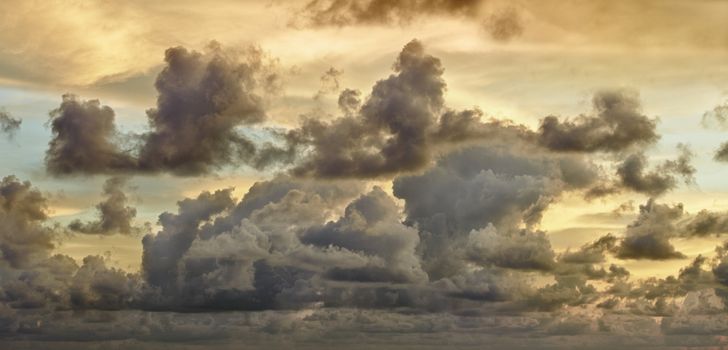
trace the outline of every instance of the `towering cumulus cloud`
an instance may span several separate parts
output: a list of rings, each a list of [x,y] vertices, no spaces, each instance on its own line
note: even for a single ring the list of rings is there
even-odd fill
[[[114,111],[97,100],[84,101],[73,95],[64,95],[62,105],[51,113],[51,123],[54,137],[50,143],[46,158],[47,169],[53,174],[86,173],[144,172],[166,171],[182,175],[202,174],[228,163],[244,161],[252,157],[255,152],[255,145],[243,135],[239,128],[245,125],[259,123],[265,119],[262,94],[275,79],[262,53],[255,48],[240,52],[224,49],[213,42],[204,54],[181,47],[169,48],[165,54],[165,68],[159,73],[155,85],[158,92],[157,107],[146,111],[151,131],[138,135],[120,135],[116,129]],[[128,145],[122,146],[125,138]]]
[[[583,188],[593,183],[597,177],[596,168],[581,157],[568,155],[554,156],[528,148],[520,150],[515,140],[511,145],[503,144],[468,148],[451,154],[439,160],[436,166],[423,174],[398,178],[393,182],[394,194],[405,201],[406,221],[420,228],[421,246],[425,267],[432,277],[441,277],[464,270],[466,262],[459,250],[464,249],[475,249],[479,246],[486,248],[471,253],[469,258],[507,266],[513,264],[509,258],[525,257],[532,255],[518,249],[528,249],[526,245],[510,245],[517,237],[546,244],[541,248],[550,251],[549,241],[538,238],[539,234],[519,229],[519,225],[533,226],[539,222],[543,212],[563,191]],[[548,266],[548,262],[525,262],[517,263],[523,266]],[[508,254],[510,250],[514,255],[510,257],[490,258],[490,254]],[[470,233],[475,230],[486,229],[489,225],[493,226],[485,232]],[[511,246],[513,251],[497,245],[501,243]]]
[[[421,168],[430,160],[430,132],[444,108],[444,95],[445,83],[442,78],[443,70],[440,60],[425,53],[422,44],[412,40],[401,52],[394,66],[395,73],[388,78],[377,82],[356,116],[343,117],[328,124],[315,119],[308,119],[300,129],[295,131],[291,137],[311,145],[314,149],[311,156],[294,170],[295,174],[330,177],[368,177]],[[333,143],[338,147],[330,147]]]
[[[430,164],[436,150],[474,139],[496,138],[501,139],[529,138],[532,134],[524,127],[500,120],[481,121],[482,113],[478,110],[457,111],[447,108],[444,98],[446,87],[443,77],[444,69],[440,60],[426,53],[422,44],[415,40],[407,44],[400,53],[394,65],[394,74],[375,83],[371,92],[359,107],[359,93],[348,89],[342,92],[339,99],[340,106],[345,115],[331,122],[325,122],[318,119],[307,119],[300,128],[289,131],[285,137],[290,147],[302,154],[292,170],[295,176],[334,178],[371,178],[418,170]]]
[[[261,122],[265,117],[262,98],[254,92],[258,83],[256,75],[262,64],[259,56],[248,52],[248,57],[236,57],[237,53],[227,52],[214,44],[207,53],[203,54],[180,47],[168,49],[165,54],[166,66],[158,76],[155,85],[158,92],[157,107],[146,111],[152,130],[143,136],[144,144],[140,152],[139,165],[144,170],[168,169],[173,172],[184,174],[195,174],[208,172],[210,168],[238,159],[250,157],[255,152],[254,145],[237,130],[238,126]]]

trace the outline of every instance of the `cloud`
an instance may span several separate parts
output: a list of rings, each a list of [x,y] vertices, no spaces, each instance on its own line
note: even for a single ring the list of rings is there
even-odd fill
[[[714,156],[714,160],[721,162],[728,162],[728,142],[723,142],[720,146],[715,152]]]
[[[624,238],[617,249],[617,257],[621,259],[646,259],[661,260],[685,258],[685,255],[675,250],[674,246],[669,241],[669,239],[676,236],[677,230],[674,223],[684,215],[682,204],[672,206],[656,203],[652,198],[644,205],[640,205],[640,211],[639,215],[635,221],[627,227]]]
[[[135,302],[141,289],[140,280],[136,275],[126,273],[119,269],[107,267],[105,260],[99,256],[86,256],[82,264],[75,273],[69,287],[69,297],[72,305],[78,309],[91,309],[110,310],[127,309]]]
[[[538,210],[544,209],[541,198],[520,198],[521,191],[530,191],[519,178],[541,179],[532,185],[544,196],[589,187],[588,177],[576,176],[572,168],[591,169],[575,155],[527,152],[503,145],[478,145],[442,156],[436,167],[423,174],[403,177],[395,182],[395,191],[405,202],[403,222],[398,203],[378,186],[366,192],[359,181],[299,179],[283,176],[256,183],[240,201],[233,200],[231,189],[205,193],[178,202],[178,212],[160,214],[160,233],[144,236],[143,268],[140,274],[130,274],[109,266],[107,259],[89,255],[79,264],[64,255],[49,256],[51,247],[38,248],[38,256],[24,264],[0,265],[0,324],[11,333],[35,334],[44,339],[96,339],[91,330],[101,324],[109,325],[104,337],[156,340],[165,339],[232,339],[244,329],[252,334],[286,336],[307,332],[330,334],[346,324],[347,332],[396,327],[439,335],[448,330],[478,329],[493,332],[537,333],[573,336],[595,332],[598,323],[608,334],[622,334],[611,317],[677,316],[680,311],[695,316],[699,310],[716,310],[714,304],[680,304],[671,299],[713,288],[713,275],[720,276],[723,269],[718,260],[706,271],[707,258],[697,258],[675,277],[629,282],[629,271],[617,265],[607,265],[606,253],[622,251],[631,242],[608,235],[572,251],[556,254],[543,231],[519,228],[529,220],[537,224]],[[426,197],[403,196],[396,184],[447,170],[465,182],[490,173],[501,179],[498,187],[475,181],[463,190],[482,189],[469,201],[457,202],[458,194],[442,197],[435,182],[420,188],[439,200],[428,204]],[[640,216],[627,230],[626,237],[647,232],[673,232],[662,227],[679,229],[692,219],[680,207],[649,203],[641,207]],[[12,206],[1,213],[36,219],[38,226],[45,220],[42,197],[27,184],[10,178],[0,191]],[[447,206],[478,205],[478,198],[494,198],[493,206],[468,216],[448,219]],[[412,214],[416,202],[433,217],[441,216],[450,226],[432,226]],[[184,324],[185,312],[165,322],[165,311],[195,311],[205,322]],[[447,259],[427,253],[434,242],[446,242]],[[433,263],[460,262],[466,269],[433,269]],[[600,311],[585,318],[573,313],[600,304]],[[444,240],[428,242],[431,233],[447,232]],[[606,285],[604,291],[590,283],[595,279]],[[536,287],[534,277],[551,281]],[[231,310],[257,310],[261,312],[239,314]],[[247,321],[231,321],[244,314]],[[444,201],[440,209],[428,207]],[[136,309],[147,310],[142,318]],[[498,205],[509,208],[497,213]],[[205,327],[215,323],[216,331]]]
[[[15,118],[7,112],[3,110],[0,110],[0,132],[6,136],[11,139],[14,138],[15,133],[19,130],[22,123],[22,119]]]
[[[236,129],[240,126],[259,123],[265,119],[264,101],[256,92],[262,84],[260,75],[265,65],[261,51],[251,50],[242,54],[223,49],[219,44],[212,42],[205,54],[179,47],[168,49],[165,54],[166,67],[158,74],[155,84],[158,92],[156,108],[146,111],[152,131],[142,135],[144,142],[139,155],[139,165],[141,169],[154,171],[165,170],[184,175],[191,175],[209,172],[212,168],[227,164],[236,159],[248,159],[255,151],[254,144]]]
[[[617,170],[618,179],[612,185],[602,180],[587,193],[587,197],[597,197],[619,192],[622,188],[653,195],[661,194],[676,186],[676,176],[692,179],[691,153],[687,146],[680,146],[681,154],[677,160],[662,162],[657,171],[645,173],[646,160],[642,149],[657,142],[656,121],[641,114],[638,95],[624,90],[607,90],[597,93],[593,99],[595,113],[564,121],[552,116],[544,118],[537,132],[507,120],[488,118],[478,109],[455,110],[447,107],[445,100],[446,83],[443,78],[444,69],[439,59],[427,53],[420,41],[412,40],[399,53],[390,76],[375,83],[369,95],[364,97],[356,90],[344,89],[339,96],[340,117],[330,121],[307,116],[299,127],[287,130],[262,129],[271,139],[258,145],[241,132],[242,127],[261,123],[266,115],[263,94],[270,79],[276,77],[267,59],[258,49],[237,50],[225,49],[213,42],[203,54],[178,47],[167,50],[166,65],[157,78],[156,86],[159,93],[157,107],[147,111],[151,130],[140,134],[119,135],[115,127],[113,111],[95,100],[83,101],[67,94],[60,108],[52,112],[53,139],[47,152],[46,163],[49,172],[56,175],[71,174],[170,172],[177,175],[197,175],[210,173],[222,167],[246,164],[259,169],[277,165],[297,177],[322,178],[382,178],[420,171],[431,165],[437,156],[477,142],[504,142],[532,148],[537,152],[576,153],[586,154],[595,152],[618,153],[637,149]],[[338,86],[339,71],[331,68],[323,77]]]
[[[694,184],[695,167],[691,164],[695,155],[687,144],[678,144],[677,148],[679,153],[676,159],[663,161],[651,170],[648,169],[649,163],[647,156],[641,151],[628,155],[621,163],[617,164],[616,178],[607,183],[603,182],[591,188],[584,196],[588,199],[611,195],[627,190],[645,194],[653,197],[660,196],[677,187],[679,177],[686,184]]]
[[[701,124],[706,128],[709,128],[715,125],[723,129],[728,128],[728,102],[715,107],[710,111],[704,113],[701,120]],[[721,162],[728,162],[728,142],[723,142],[714,153],[714,160]]]
[[[349,89],[345,89],[339,94],[338,101],[338,106],[341,112],[348,116],[353,114],[360,107],[361,103],[361,92],[357,90]]]
[[[420,22],[426,17],[450,17],[461,18],[475,22],[480,22],[481,27],[494,40],[500,42],[506,42],[521,35],[525,29],[519,9],[515,7],[498,6],[494,8],[487,6],[488,2],[481,0],[417,0],[393,2],[387,2],[375,0],[311,0],[301,7],[290,23],[295,27],[311,27],[315,28],[333,26],[337,27],[352,26],[393,25],[405,26]]]
[[[707,128],[712,126],[716,124],[722,128],[728,128],[728,102],[717,106],[713,109],[704,113],[701,119],[701,124]]]
[[[340,89],[340,83],[339,79],[344,72],[333,67],[329,67],[320,78],[321,87],[314,96],[314,100],[318,100],[323,96],[330,93],[337,93]]]
[[[213,41],[204,53],[177,47],[168,49],[165,54],[165,66],[157,77],[155,84],[158,94],[156,107],[147,111],[150,131],[140,134],[120,135],[116,128],[114,111],[97,100],[84,101],[73,95],[64,95],[62,105],[50,113],[53,136],[46,154],[46,167],[51,174],[60,175],[77,173],[90,174],[107,174],[166,171],[179,175],[194,175],[207,173],[224,165],[251,160],[257,148],[240,130],[242,126],[260,123],[266,118],[263,95],[276,83],[276,75],[271,70],[271,64],[259,49],[253,48],[238,51],[223,48]]]
[[[549,241],[544,232],[530,232],[523,230],[506,234],[498,233],[494,226],[490,225],[484,229],[472,231],[469,236],[469,242],[466,254],[468,259],[475,264],[486,266],[495,266],[512,269],[533,270],[552,270],[555,266],[555,256]]]
[[[465,261],[458,253],[459,245],[465,244],[471,231],[485,228],[490,224],[505,237],[496,236],[504,243],[523,235],[515,229],[520,225],[532,226],[539,222],[543,212],[555,198],[565,191],[587,187],[596,180],[597,174],[592,164],[575,155],[560,155],[544,154],[528,148],[519,150],[511,145],[474,146],[453,152],[438,160],[436,166],[419,175],[401,176],[393,181],[393,194],[405,201],[406,222],[417,226],[420,231],[421,249],[425,270],[434,278],[451,275],[464,268]],[[527,235],[523,239],[540,237],[536,235]]]
[[[521,15],[517,9],[513,7],[509,7],[496,11],[488,16],[483,22],[483,27],[495,41],[506,42],[521,35],[525,29]]]
[[[4,265],[6,264],[13,268],[20,268],[28,266],[43,258],[53,247],[54,232],[40,224],[47,219],[47,199],[36,189],[32,188],[30,182],[22,182],[13,176],[7,176],[0,181],[0,262]]]
[[[360,197],[346,207],[344,216],[335,222],[329,222],[325,226],[309,228],[301,236],[301,243],[322,247],[338,247],[380,258],[382,263],[362,268],[346,269],[335,269],[328,274],[336,280],[346,280],[355,281],[360,278],[370,282],[378,281],[382,282],[390,280],[394,282],[419,281],[428,279],[420,267],[419,259],[415,254],[415,249],[419,242],[419,237],[415,229],[405,226],[399,222],[398,208],[392,199],[377,186],[371,192]]]
[[[290,132],[289,140],[295,140],[293,146],[310,145],[314,150],[292,170],[294,174],[302,176],[329,177],[373,177],[421,168],[428,163],[430,156],[429,132],[444,108],[444,95],[445,83],[442,78],[443,70],[440,60],[425,53],[421,42],[413,41],[406,45],[398,57],[394,67],[395,73],[375,84],[371,93],[360,108],[356,116],[342,117],[329,123],[314,119],[306,119],[301,128]],[[338,147],[330,147],[333,143]]]
[[[115,139],[120,137],[115,125],[115,113],[110,107],[102,105],[98,100],[90,100],[84,101],[72,94],[64,94],[60,107],[50,112],[51,119],[50,124],[53,137],[46,152],[46,168],[50,173],[60,175],[78,173],[100,173],[124,171],[135,167],[136,161],[131,154],[120,147]]]
[[[137,212],[135,208],[127,205],[128,198],[123,190],[126,185],[127,179],[122,177],[111,177],[105,183],[103,189],[103,193],[107,198],[102,202],[96,205],[99,216],[99,220],[84,223],[79,220],[74,221],[68,225],[68,228],[73,231],[86,234],[96,234],[107,235],[119,233],[128,235],[141,233],[144,228],[135,226],[133,222]]]
[[[472,16],[477,13],[481,5],[482,0],[419,0],[395,2],[389,2],[373,0],[313,0],[306,3],[299,14],[304,24],[312,26],[338,26],[384,24],[407,24],[421,16],[443,15]]]
[[[650,145],[655,143],[659,138],[656,129],[657,121],[646,116],[641,113],[641,104],[636,93],[625,90],[609,90],[597,92],[592,100],[594,115],[582,115],[572,120],[567,119],[563,121],[554,116],[549,116],[543,119],[539,128],[539,143],[550,149],[557,151],[586,152],[619,152],[635,147]]]

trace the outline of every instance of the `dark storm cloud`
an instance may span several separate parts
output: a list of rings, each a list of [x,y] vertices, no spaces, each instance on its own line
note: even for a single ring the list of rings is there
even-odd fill
[[[641,113],[641,103],[636,93],[624,90],[600,91],[591,99],[594,111],[594,115],[582,115],[570,120],[561,121],[555,116],[546,117],[541,122],[538,139],[539,143],[550,149],[557,151],[578,152],[620,152],[631,148],[653,144],[659,139],[656,129],[657,121],[646,116]]]
[[[263,97],[277,79],[271,68],[271,64],[260,50],[252,48],[241,52],[224,49],[214,42],[202,53],[178,47],[168,49],[165,54],[165,66],[157,77],[155,84],[158,94],[156,107],[147,111],[150,131],[137,135],[125,135],[126,140],[120,140],[114,121],[115,113],[110,107],[101,105],[98,100],[83,101],[72,95],[64,95],[60,108],[51,112],[51,125],[54,136],[46,153],[46,164],[49,172],[55,175],[77,173],[94,174],[103,173],[168,171],[180,175],[204,174],[226,164],[249,161],[256,152],[255,145],[238,130],[243,126],[262,122],[265,118]]]
[[[95,206],[99,215],[99,220],[84,223],[79,220],[74,221],[67,227],[73,231],[88,234],[98,234],[107,235],[119,233],[120,234],[136,234],[141,232],[142,228],[135,226],[133,221],[136,216],[137,212],[135,208],[127,205],[128,199],[124,191],[125,186],[128,179],[120,177],[114,177],[107,180],[103,187],[103,193],[106,199]]]
[[[0,110],[0,132],[9,138],[12,139],[17,131],[19,130],[22,123],[22,119],[15,118],[6,111],[1,109]]]
[[[131,154],[121,149],[116,139],[118,135],[114,121],[115,113],[110,107],[102,105],[98,100],[81,100],[74,95],[66,94],[59,108],[50,112],[50,123],[53,137],[46,152],[46,168],[50,173],[58,175],[77,173],[102,173],[118,171],[124,171],[136,167],[136,161]]]

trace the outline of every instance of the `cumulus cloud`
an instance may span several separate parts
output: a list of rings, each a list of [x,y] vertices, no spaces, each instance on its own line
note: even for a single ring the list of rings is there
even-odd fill
[[[295,334],[300,331],[333,332],[334,326],[311,322],[321,316],[326,323],[356,308],[358,316],[351,329],[391,328],[388,319],[406,323],[431,314],[433,318],[422,324],[422,331],[432,332],[433,323],[443,322],[442,329],[469,329],[482,322],[481,328],[561,335],[589,334],[600,326],[600,332],[622,332],[611,317],[677,316],[718,307],[691,301],[682,305],[672,299],[712,288],[726,269],[720,258],[706,271],[707,258],[698,258],[673,277],[629,283],[629,271],[608,262],[606,254],[638,251],[628,237],[680,230],[702,214],[690,216],[679,207],[649,203],[641,207],[640,216],[627,230],[624,240],[610,234],[572,251],[554,253],[545,232],[521,226],[538,223],[538,212],[551,202],[541,198],[588,187],[593,179],[592,166],[575,154],[538,154],[498,145],[479,145],[448,154],[434,168],[422,174],[403,176],[395,182],[395,194],[404,200],[404,210],[380,187],[365,191],[360,181],[299,179],[283,176],[256,183],[240,201],[233,200],[231,189],[208,192],[178,202],[178,212],[160,214],[161,232],[145,236],[142,271],[136,275],[113,268],[103,257],[89,256],[79,263],[64,255],[49,256],[52,246],[40,246],[34,259],[11,264],[4,256],[0,268],[0,323],[11,333],[23,328],[50,340],[59,337],[81,338],[81,332],[99,323],[110,325],[120,336],[153,339],[175,336],[181,319],[160,327],[155,320],[170,311],[206,311],[204,324],[221,322],[237,328],[242,321],[229,322],[237,313],[208,313],[217,310],[259,310],[263,313],[246,314],[253,334]],[[44,199],[30,185],[11,178],[0,189],[9,204],[2,214],[28,218],[42,229]],[[188,339],[226,337],[241,331],[207,332],[197,326],[181,327]],[[570,312],[598,305],[601,311],[588,320]],[[74,310],[60,327],[46,317],[66,317],[61,310]],[[460,183],[457,187],[434,175],[447,172]],[[448,197],[435,190],[439,187],[464,190]],[[446,208],[476,207],[461,217]],[[134,308],[153,311],[140,319],[135,316]],[[548,283],[535,287],[532,278],[547,278]],[[434,245],[444,243],[442,255],[433,254]],[[594,286],[593,279],[608,286],[604,291]],[[306,313],[303,317],[285,318],[285,314]],[[419,197],[403,190],[420,188]],[[449,264],[446,268],[435,268],[435,264]],[[425,215],[440,219],[427,221]],[[42,310],[57,310],[44,315]]]
[[[46,153],[46,165],[49,172],[58,175],[75,173],[100,174],[166,171],[181,175],[203,174],[230,163],[247,161],[255,155],[256,145],[240,132],[240,127],[261,122],[266,118],[263,95],[277,79],[269,61],[259,49],[235,50],[225,49],[213,41],[203,53],[176,46],[165,52],[165,66],[157,77],[155,84],[158,94],[156,107],[147,110],[150,131],[137,135],[120,135],[116,128],[114,111],[97,100],[84,101],[73,95],[64,95],[61,106],[51,112],[51,125],[54,136]]]
[[[506,234],[498,233],[494,226],[491,225],[483,229],[471,231],[469,238],[467,252],[467,258],[475,264],[487,266],[491,265],[506,268],[528,270],[552,270],[555,265],[555,256],[550,243],[544,232],[530,232],[526,230],[517,231]]]
[[[47,219],[47,199],[36,189],[32,188],[30,182],[22,182],[13,176],[6,176],[0,183],[0,261],[14,268],[26,267],[43,258],[48,251],[53,248],[53,230],[43,226],[42,222]]]
[[[10,139],[14,138],[15,133],[19,130],[22,123],[22,119],[15,118],[6,111],[1,109],[0,110],[0,132]]]
[[[641,205],[639,215],[635,221],[627,227],[624,238],[617,249],[617,257],[623,259],[648,259],[661,260],[685,258],[685,255],[675,250],[674,246],[669,242],[670,238],[677,236],[675,222],[682,217],[684,213],[682,204],[672,206],[664,204],[658,204],[651,198],[645,205]]]
[[[450,109],[445,102],[444,67],[439,59],[427,53],[420,41],[412,40],[399,53],[390,76],[375,83],[369,95],[363,96],[357,90],[342,89],[338,101],[342,115],[331,122],[308,116],[297,129],[269,132],[272,139],[259,146],[243,134],[240,127],[261,123],[266,115],[262,93],[271,77],[276,78],[260,50],[234,51],[213,43],[204,54],[179,47],[169,49],[166,54],[166,64],[155,84],[159,94],[156,108],[147,110],[151,131],[135,135],[120,135],[115,127],[113,110],[95,100],[84,101],[67,94],[60,108],[50,113],[54,137],[46,154],[46,165],[51,174],[133,172],[169,172],[179,175],[206,174],[227,165],[247,164],[260,169],[282,163],[293,176],[319,178],[376,178],[420,171],[431,165],[436,157],[470,143],[485,142],[508,142],[546,152],[585,154],[597,152],[618,153],[638,149],[618,168],[618,183],[593,187],[587,196],[596,197],[617,192],[622,188],[655,195],[675,187],[677,175],[689,179],[694,171],[690,163],[692,153],[683,145],[678,159],[664,162],[653,172],[646,173],[646,158],[642,149],[657,141],[656,120],[643,115],[637,94],[622,90],[604,90],[593,97],[594,113],[562,121],[552,116],[544,118],[537,132],[507,120],[488,118],[478,108],[459,110]],[[339,71],[332,68],[321,79],[337,91]]]
[[[76,95],[65,94],[59,107],[50,112],[50,125],[53,133],[53,137],[46,152],[46,168],[50,173],[59,175],[77,173],[101,173],[126,170],[135,167],[136,160],[129,152],[122,149],[116,139],[120,137],[115,124],[115,113],[110,107],[103,105],[97,100],[81,100]]]
[[[680,178],[686,184],[693,184],[696,170],[692,163],[695,155],[687,144],[678,144],[677,148],[679,153],[677,158],[663,161],[650,169],[648,157],[641,151],[628,155],[624,160],[617,164],[616,177],[609,182],[603,182],[589,189],[585,195],[587,199],[611,195],[627,190],[648,195],[652,197],[660,196],[677,187]]]
[[[406,222],[419,227],[424,266],[431,276],[444,276],[453,274],[464,267],[464,260],[457,255],[458,246],[466,241],[471,231],[486,228],[490,223],[501,234],[507,235],[497,240],[504,243],[522,234],[514,232],[520,224],[533,225],[540,221],[543,211],[564,191],[583,188],[594,182],[597,174],[593,165],[578,156],[540,154],[502,145],[476,146],[453,152],[440,159],[435,167],[420,175],[401,176],[394,181],[393,188],[394,194],[405,201]],[[539,234],[528,235],[524,239],[533,238],[538,241]]]
[[[103,187],[103,193],[106,199],[96,205],[99,216],[98,220],[85,223],[79,220],[74,221],[67,226],[70,230],[86,234],[98,234],[107,235],[119,233],[120,234],[139,234],[144,228],[133,225],[137,212],[135,208],[127,205],[128,200],[127,196],[124,192],[124,188],[128,179],[121,177],[112,177],[107,180]]]
[[[355,281],[362,279],[369,282],[382,281],[402,282],[423,280],[427,277],[421,269],[418,257],[415,254],[415,249],[419,242],[419,237],[416,230],[399,222],[398,208],[390,196],[383,192],[381,188],[375,187],[373,191],[359,198],[346,207],[344,216],[336,222],[330,222],[323,226],[307,229],[300,238],[303,243],[321,247],[337,247],[381,258],[381,263],[363,268],[347,269],[336,269],[329,272],[329,276],[339,280],[351,280]]]
[[[548,116],[542,120],[539,130],[539,143],[550,149],[557,151],[586,152],[620,152],[631,148],[653,144],[659,139],[656,129],[657,121],[642,114],[640,101],[638,96],[635,92],[624,90],[610,90],[597,92],[592,100],[594,115],[581,115],[572,120],[568,119],[561,121],[556,116]]]
[[[254,144],[236,129],[240,126],[258,123],[265,119],[263,100],[257,92],[264,63],[260,52],[254,50],[243,54],[227,51],[217,44],[212,43],[205,54],[179,47],[171,48],[165,52],[166,67],[158,75],[155,84],[158,94],[156,108],[146,111],[152,131],[143,135],[144,142],[139,155],[139,165],[142,169],[155,170],[167,170],[181,174],[196,174],[208,172],[212,168],[228,163],[235,159],[246,159],[255,152]]]
[[[289,138],[299,144],[312,146],[313,152],[293,169],[294,174],[321,177],[371,177],[422,168],[430,159],[430,145],[428,133],[444,108],[444,96],[445,83],[442,78],[443,70],[440,60],[426,53],[420,41],[412,41],[405,46],[394,65],[395,74],[377,82],[355,116],[340,118],[330,123],[308,118],[300,129],[291,131]],[[333,143],[338,147],[330,147]]]
[[[104,259],[97,256],[86,257],[80,266],[70,257],[63,255],[51,255],[55,240],[61,232],[56,225],[49,223],[46,211],[47,199],[28,182],[21,182],[17,178],[10,176],[4,178],[0,184],[0,305],[14,309],[37,310],[100,309],[118,309],[130,307],[136,299],[136,295],[141,289],[138,278],[114,268],[108,267]]]

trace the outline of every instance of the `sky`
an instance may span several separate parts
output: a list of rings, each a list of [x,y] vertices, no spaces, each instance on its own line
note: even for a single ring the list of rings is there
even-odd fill
[[[543,349],[582,348],[719,349],[728,347],[728,184],[728,0],[448,0],[150,1],[60,0],[15,2],[0,0],[0,265],[0,347],[16,349],[265,349],[288,348],[315,349]]]

